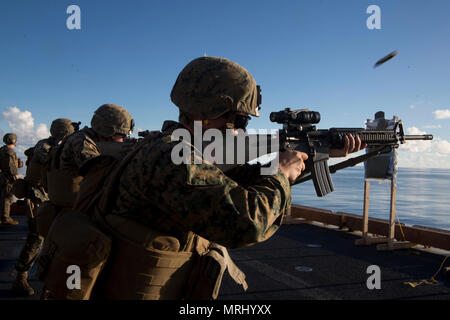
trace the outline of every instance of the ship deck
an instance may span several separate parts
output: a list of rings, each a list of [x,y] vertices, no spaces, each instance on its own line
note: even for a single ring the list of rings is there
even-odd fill
[[[435,278],[438,282],[434,284],[422,284],[414,288],[404,282],[415,282],[431,278],[439,268],[445,256],[428,251],[413,249],[405,249],[390,251],[377,251],[375,246],[355,246],[353,241],[359,238],[358,234],[342,231],[336,228],[327,228],[311,223],[283,224],[279,231],[269,240],[247,248],[229,250],[236,263],[246,274],[246,279],[249,287],[246,293],[226,275],[219,295],[219,300],[372,300],[392,299],[450,300],[450,279],[441,271]],[[26,217],[22,216],[14,216],[21,223],[17,226],[0,226],[0,300],[26,299],[12,296],[10,289],[13,280],[8,274],[13,268],[27,235]],[[371,274],[367,274],[367,268],[372,265],[377,265],[380,269],[381,288],[369,290],[366,284]],[[34,296],[25,300],[39,300],[39,293],[42,286],[33,276],[29,283],[39,292]],[[450,266],[450,259],[446,259],[445,266]]]
[[[342,231],[337,228],[330,228],[308,223],[284,224],[270,240],[247,248],[232,250],[230,254],[236,263],[246,274],[248,288],[246,293],[227,276],[221,289],[220,299],[277,300],[382,300],[389,299],[450,300],[450,278],[444,274],[444,269],[435,277],[437,283],[412,287],[404,282],[417,282],[430,279],[438,270],[445,258],[445,252],[436,253],[431,250],[407,249],[388,251],[378,251],[375,245],[367,246],[355,246],[354,241],[360,238],[359,233]],[[373,265],[380,266],[380,289],[368,289],[367,282],[373,273],[367,273],[368,267]],[[445,261],[443,267],[450,265],[450,258]]]

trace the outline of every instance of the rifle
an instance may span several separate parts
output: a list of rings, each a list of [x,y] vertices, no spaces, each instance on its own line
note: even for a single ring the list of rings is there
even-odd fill
[[[139,137],[144,138],[148,136],[152,136],[159,135],[160,131],[156,130],[146,130],[142,131],[139,131],[138,134]]]
[[[347,167],[352,166],[381,154],[390,152],[395,148],[409,140],[432,140],[433,136],[429,134],[423,135],[404,135],[403,124],[401,120],[396,123],[393,129],[378,130],[359,128],[333,128],[322,130],[317,129],[315,125],[320,122],[320,113],[306,109],[296,110],[287,109],[277,112],[270,113],[270,120],[276,123],[283,124],[283,128],[279,132],[279,151],[294,150],[304,152],[308,154],[308,159],[306,162],[307,169],[305,173],[311,172],[309,176],[303,176],[297,179],[293,184],[297,184],[312,179],[313,181],[317,196],[321,197],[333,191],[334,187],[330,174]],[[338,149],[343,147],[345,143],[345,136],[349,134],[360,138],[362,143],[366,143],[370,147],[380,147],[374,151],[365,154],[361,156],[350,159],[329,167],[327,162],[329,158],[329,149]]]
[[[151,131],[149,130],[143,130],[145,131],[140,131],[138,132],[138,136],[144,138],[149,135],[150,135]]]

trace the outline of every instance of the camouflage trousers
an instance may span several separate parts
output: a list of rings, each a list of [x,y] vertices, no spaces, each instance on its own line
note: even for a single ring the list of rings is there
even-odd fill
[[[10,210],[13,200],[13,198],[12,197],[2,198],[4,197],[0,198],[0,211],[1,209],[0,217],[2,218],[6,218],[10,217]]]
[[[18,272],[28,272],[32,268],[41,249],[44,241],[43,237],[38,234],[36,220],[34,215],[32,216],[28,215],[28,235],[24,246],[22,249],[17,262],[15,268]],[[33,212],[37,212],[37,204],[30,202],[31,208]]]
[[[11,205],[13,202],[13,194],[11,193],[12,185],[8,184],[1,184],[0,187],[1,188],[0,193],[0,218],[6,218],[10,217],[10,211]]]

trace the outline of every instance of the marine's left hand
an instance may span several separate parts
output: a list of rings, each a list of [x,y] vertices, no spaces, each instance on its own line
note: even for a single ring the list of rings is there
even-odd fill
[[[358,137],[354,138],[352,135],[348,134],[345,138],[345,143],[343,148],[339,149],[329,149],[329,156],[332,157],[344,157],[351,153],[353,153],[361,150],[367,147],[367,144],[362,144],[360,138]]]

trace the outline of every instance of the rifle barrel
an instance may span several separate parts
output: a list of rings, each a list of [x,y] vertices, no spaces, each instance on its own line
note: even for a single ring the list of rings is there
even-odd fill
[[[404,138],[406,140],[433,140],[433,135],[427,134],[425,135],[405,135]]]

